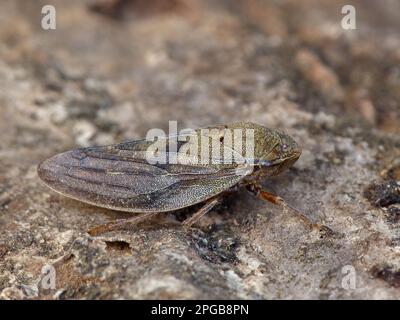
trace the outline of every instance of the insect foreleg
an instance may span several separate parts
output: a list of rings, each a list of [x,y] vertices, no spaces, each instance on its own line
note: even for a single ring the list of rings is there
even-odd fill
[[[145,220],[149,219],[153,216],[157,214],[157,212],[151,212],[147,213],[141,213],[140,215],[125,219],[121,219],[104,224],[96,226],[87,231],[91,236],[95,236],[106,232],[122,229],[124,229],[124,227],[134,225],[139,223]]]
[[[203,207],[202,207],[195,213],[190,217],[182,222],[183,226],[185,227],[189,227],[191,226],[198,221],[203,216],[213,208],[213,207],[221,202],[221,197],[217,197],[208,200]]]
[[[247,189],[261,199],[266,200],[272,203],[280,206],[287,210],[298,217],[305,225],[311,229],[316,229],[322,233],[331,234],[333,231],[329,228],[319,223],[315,223],[313,222],[301,212],[286,202],[284,199],[277,195],[271,193],[267,191],[261,189],[261,186],[255,184],[247,185]]]

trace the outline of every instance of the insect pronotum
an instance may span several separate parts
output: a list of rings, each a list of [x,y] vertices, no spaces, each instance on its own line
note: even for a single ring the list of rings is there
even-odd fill
[[[183,226],[191,226],[216,205],[226,193],[231,191],[239,186],[243,186],[258,197],[289,209],[297,215],[309,226],[321,229],[322,225],[311,223],[308,218],[285,202],[281,197],[261,189],[260,182],[264,179],[280,173],[294,164],[301,154],[301,150],[297,143],[288,135],[250,122],[240,122],[230,124],[198,129],[186,134],[182,134],[132,141],[101,147],[90,147],[71,150],[54,156],[42,162],[38,167],[38,175],[50,188],[66,196],[94,205],[111,209],[139,213],[134,218],[126,219],[97,227],[91,230],[92,234],[117,229],[127,223],[137,223],[157,213],[172,211],[200,203],[205,205],[184,222]]]

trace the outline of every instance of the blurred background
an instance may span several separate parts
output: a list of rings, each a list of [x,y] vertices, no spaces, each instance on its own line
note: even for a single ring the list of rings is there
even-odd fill
[[[340,11],[347,1],[269,1],[119,0],[63,1],[2,1],[0,16],[2,134],[35,146],[46,141],[46,148],[52,148],[67,140],[72,145],[102,144],[141,136],[151,127],[167,128],[167,120],[177,120],[184,126],[194,127],[238,120],[257,121],[271,127],[303,125],[301,119],[293,120],[292,113],[306,111],[313,117],[322,117],[326,114],[336,115],[343,128],[351,125],[375,127],[387,132],[400,133],[400,50],[399,41],[400,19],[400,3],[396,1],[352,1],[356,11],[356,30],[344,30],[340,22],[344,16]],[[43,30],[41,24],[44,15],[41,10],[48,3],[56,8],[56,30]],[[45,138],[39,132],[46,129]]]

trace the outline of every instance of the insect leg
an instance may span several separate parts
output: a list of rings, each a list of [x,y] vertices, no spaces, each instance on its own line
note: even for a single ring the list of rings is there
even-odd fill
[[[311,229],[316,229],[321,232],[325,234],[332,234],[333,232],[331,229],[319,223],[314,223],[307,217],[301,212],[289,204],[282,198],[280,196],[276,195],[264,190],[263,191],[259,185],[250,184],[252,185],[247,186],[247,189],[261,199],[266,200],[272,203],[280,206],[285,209],[289,209],[289,211],[297,216],[305,225]]]
[[[93,227],[92,228],[88,230],[88,232],[91,236],[95,236],[106,232],[122,229],[126,226],[129,225],[134,225],[148,219],[157,214],[157,212],[150,212],[146,213],[143,213],[137,216],[125,219],[121,219],[104,224]]]
[[[182,222],[183,226],[188,227],[192,226],[195,223],[200,220],[200,218],[206,214],[208,212],[216,205],[221,202],[221,198],[218,197],[210,199],[203,207],[202,207],[195,213],[193,215]]]

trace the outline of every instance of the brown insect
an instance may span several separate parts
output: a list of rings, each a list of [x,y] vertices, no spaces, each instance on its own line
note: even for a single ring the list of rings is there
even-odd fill
[[[311,223],[308,218],[285,202],[281,197],[261,189],[260,182],[264,179],[280,173],[294,164],[301,154],[301,150],[297,143],[288,135],[250,122],[240,122],[231,124],[193,130],[190,134],[181,134],[158,137],[156,142],[152,139],[137,140],[109,146],[82,148],[69,151],[56,155],[42,162],[38,167],[38,175],[50,188],[66,196],[94,205],[117,210],[139,213],[136,217],[121,220],[96,227],[90,231],[93,234],[116,229],[128,223],[138,223],[158,213],[172,211],[201,203],[205,205],[184,222],[183,226],[191,226],[221,201],[223,196],[239,186],[244,186],[251,192],[258,197],[284,207],[297,215],[310,227],[327,228],[317,223]]]

